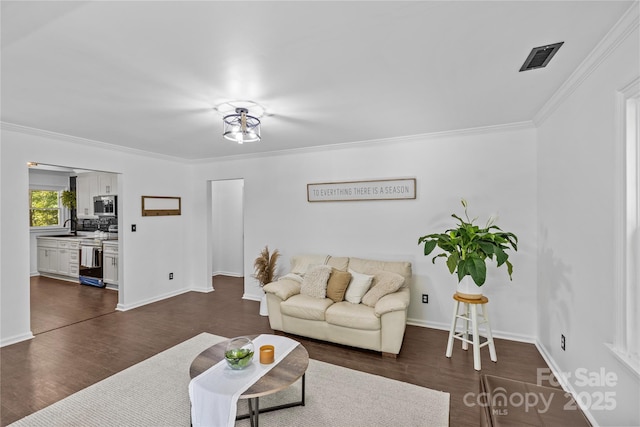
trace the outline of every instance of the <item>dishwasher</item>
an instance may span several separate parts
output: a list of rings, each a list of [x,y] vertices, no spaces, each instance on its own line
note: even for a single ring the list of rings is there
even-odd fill
[[[103,278],[103,256],[102,241],[97,239],[83,239],[80,243],[80,251],[79,280],[80,284],[98,287],[106,287]]]

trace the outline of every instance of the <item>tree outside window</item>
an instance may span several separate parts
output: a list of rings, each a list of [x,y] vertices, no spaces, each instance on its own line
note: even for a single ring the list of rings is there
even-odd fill
[[[30,190],[30,227],[43,227],[60,226],[61,209],[60,204],[60,195],[59,191],[45,190]]]

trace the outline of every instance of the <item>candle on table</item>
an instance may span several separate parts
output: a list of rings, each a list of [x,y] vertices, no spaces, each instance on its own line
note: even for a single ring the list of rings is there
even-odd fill
[[[264,345],[260,347],[260,363],[265,364],[269,364],[274,362],[274,346],[272,345]]]

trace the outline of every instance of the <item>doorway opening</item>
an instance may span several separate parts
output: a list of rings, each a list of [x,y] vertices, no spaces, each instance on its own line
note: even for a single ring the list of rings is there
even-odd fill
[[[28,211],[30,228],[30,328],[34,335],[113,312],[122,298],[122,263],[117,255],[119,247],[118,231],[121,220],[121,206],[114,206],[113,212],[94,214],[94,197],[108,195],[111,200],[116,200],[121,178],[119,174],[101,171],[54,165],[29,163],[29,207]],[[106,248],[110,256],[103,256]]]
[[[244,179],[230,179],[210,181],[211,209],[210,228],[211,268],[210,272],[212,277],[225,276],[240,278],[244,278]],[[238,280],[238,283],[243,283],[243,280]]]

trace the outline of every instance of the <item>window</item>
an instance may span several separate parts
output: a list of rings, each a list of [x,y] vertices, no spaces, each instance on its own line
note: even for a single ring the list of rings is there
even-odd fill
[[[61,213],[60,192],[52,190],[32,189],[29,191],[30,213],[29,211],[30,227],[51,227],[60,226]]]
[[[617,276],[615,280],[616,292],[616,326],[614,342],[610,347],[614,354],[640,378],[640,343],[638,337],[638,328],[640,324],[640,267],[637,262],[640,257],[640,77],[636,79],[618,94],[618,110],[620,134],[618,139],[620,149],[618,157],[620,193],[618,193],[619,211],[617,228],[619,237],[616,246]]]

